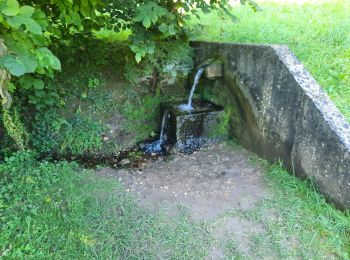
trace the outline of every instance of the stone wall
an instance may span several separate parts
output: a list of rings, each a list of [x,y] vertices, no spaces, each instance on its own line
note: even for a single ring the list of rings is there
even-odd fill
[[[240,141],[244,147],[273,162],[281,160],[287,169],[304,178],[310,178],[325,197],[342,209],[350,208],[350,126],[326,94],[289,49],[285,46],[220,43],[204,42],[192,42],[195,52],[195,63],[199,64],[208,58],[220,56],[223,60],[223,79],[215,81],[211,81],[222,97],[230,101],[225,104],[230,105],[235,112],[231,121],[231,134]]]

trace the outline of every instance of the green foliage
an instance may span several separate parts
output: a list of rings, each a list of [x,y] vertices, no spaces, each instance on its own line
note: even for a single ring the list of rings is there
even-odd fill
[[[131,82],[137,84],[144,82],[148,82],[152,80],[152,74],[155,68],[158,72],[159,82],[159,86],[164,86],[172,84],[178,79],[186,76],[193,67],[192,51],[189,47],[187,42],[160,42],[155,48],[155,53],[151,56],[146,56],[140,63],[136,63],[135,60],[131,55],[127,56],[127,61],[125,65],[125,77]]]
[[[232,108],[228,106],[228,107],[225,108],[223,112],[219,115],[218,120],[216,123],[216,125],[214,125],[212,131],[208,134],[210,134],[210,136],[217,138],[225,138],[230,137],[228,132],[231,126],[233,114]]]
[[[167,14],[167,10],[156,3],[151,1],[143,3],[139,8],[138,8],[136,17],[133,19],[137,22],[142,22],[142,25],[147,29],[152,25],[150,24],[155,24],[159,20],[158,19]]]
[[[181,13],[182,7],[177,5],[177,3],[170,4],[166,1],[157,3],[153,1],[150,1],[141,3],[136,13],[134,20],[135,21],[132,25],[133,34],[130,36],[131,44],[130,48],[135,54],[135,59],[138,64],[145,55],[154,55],[156,46],[160,41],[174,40],[187,41],[186,33],[183,27],[184,18]]]
[[[23,87],[17,91],[18,105],[26,106],[28,107],[32,106],[37,112],[43,111],[54,110],[64,105],[64,101],[60,92],[62,91],[57,84],[55,84],[53,80],[40,77],[35,77],[31,75],[23,75],[17,82]]]
[[[46,73],[51,74],[53,70],[60,70],[60,64],[58,60],[47,47],[57,38],[63,37],[68,34],[73,34],[90,28],[92,24],[97,23],[98,16],[95,11],[101,4],[100,0],[78,1],[80,0],[61,2],[63,1],[51,1],[50,3],[42,2],[44,3],[28,1],[6,0],[0,4],[1,21],[5,45],[9,48],[10,54],[1,58],[2,66],[14,72],[13,75],[19,76],[28,73],[37,72],[41,74]]]
[[[153,92],[160,85],[172,84],[177,76],[187,75],[192,64],[189,60],[189,39],[191,38],[193,31],[187,24],[191,19],[191,15],[197,15],[200,10],[207,12],[214,10],[218,10],[224,13],[231,14],[230,6],[227,0],[217,0],[208,2],[203,0],[189,1],[166,1],[162,0],[150,1],[143,1],[135,0],[131,1],[117,0],[109,0],[110,3],[106,9],[110,14],[115,23],[115,28],[125,30],[127,27],[131,32],[129,37],[130,43],[130,48],[133,54],[126,57],[126,71],[125,76],[132,82],[148,82]],[[242,0],[242,4],[249,2],[252,6],[256,6],[254,2],[250,0]]]
[[[103,15],[96,11],[104,4],[99,0],[90,0],[58,1],[54,0],[49,2],[43,1],[30,1],[2,0],[0,3],[0,38],[1,42],[0,69],[2,69],[1,80],[8,81],[10,77],[6,76],[6,72],[13,76],[11,83],[6,83],[12,93],[18,96],[21,101],[21,105],[29,104],[33,105],[35,109],[42,110],[51,107],[62,105],[60,97],[55,88],[50,85],[45,85],[45,76],[53,77],[55,71],[61,70],[61,64],[59,60],[52,51],[58,47],[63,41],[68,42],[77,34],[88,34],[95,26],[103,24]],[[4,107],[8,108],[11,103],[11,98],[2,82],[0,91]],[[11,137],[16,130],[7,128]],[[18,142],[18,138],[14,141]]]
[[[103,129],[100,123],[94,120],[93,118],[83,117],[77,114],[70,123],[62,124],[61,129],[60,129],[63,133],[59,135],[59,139],[58,141],[60,145],[59,150],[60,153],[68,153],[74,155],[85,155],[93,153],[98,151],[102,148],[103,142],[102,137],[102,133]]]
[[[96,14],[96,8],[98,8],[103,4],[98,0],[92,0],[84,1],[80,0],[70,1],[50,1],[50,3],[34,1],[3,0],[0,4],[0,13],[1,37],[4,41],[5,46],[9,52],[0,57],[0,68],[6,69],[12,76],[20,76],[31,73],[36,73],[52,77],[54,72],[61,70],[61,65],[59,60],[48,47],[55,44],[60,39],[70,37],[77,33],[82,33],[88,31],[92,26],[97,24],[99,18]],[[26,86],[36,87],[37,84],[26,84]]]
[[[3,110],[2,113],[2,122],[4,126],[7,131],[7,134],[13,139],[16,144],[18,148],[18,149],[23,150],[27,147],[28,143],[28,134],[20,118],[19,114],[17,110]]]
[[[136,133],[135,142],[138,142],[150,137],[150,136],[155,135],[154,131],[158,128],[159,110],[159,105],[161,100],[159,90],[154,96],[148,95],[141,97],[135,91],[130,91],[127,99],[123,106],[122,111],[121,111],[128,121],[128,124],[124,126],[128,132],[129,131]]]
[[[199,10],[207,13],[216,10],[223,12],[232,16],[229,8],[230,6],[228,0],[214,0],[209,2],[204,0],[186,1],[171,1],[159,0],[157,1],[148,1],[139,3],[135,13],[134,21],[131,25],[133,33],[130,37],[131,43],[130,49],[135,53],[135,58],[138,63],[147,55],[152,55],[155,53],[155,49],[159,42],[166,41],[187,42],[191,34],[187,24],[190,20],[192,15],[198,15]],[[249,3],[255,10],[257,6],[252,0],[241,0],[241,4]]]
[[[65,155],[77,156],[81,156],[99,152],[102,148],[103,143],[102,134],[104,129],[101,123],[88,116],[84,116],[77,112],[72,119],[65,119],[57,114],[53,113],[45,113],[38,117],[33,126],[31,142],[36,151],[48,155],[53,154],[67,156]]]

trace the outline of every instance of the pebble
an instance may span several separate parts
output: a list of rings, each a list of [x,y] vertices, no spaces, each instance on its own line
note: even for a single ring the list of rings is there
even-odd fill
[[[128,159],[124,159],[119,163],[123,166],[130,164],[132,162]]]

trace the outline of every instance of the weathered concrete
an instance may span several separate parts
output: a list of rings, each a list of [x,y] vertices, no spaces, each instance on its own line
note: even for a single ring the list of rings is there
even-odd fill
[[[183,101],[166,103],[161,103],[161,114],[164,114],[164,111],[169,111],[169,116],[168,121],[165,127],[168,134],[169,141],[177,146],[181,150],[182,148],[186,149],[189,142],[202,141],[200,140],[193,140],[198,138],[205,139],[209,138],[214,131],[218,122],[219,117],[222,112],[223,108],[214,104],[210,102],[198,102],[197,100],[193,100],[193,105],[194,109],[190,112],[183,111],[179,109],[178,106],[187,102],[187,100]]]
[[[310,178],[327,198],[341,208],[350,208],[350,126],[323,90],[286,46],[266,45],[231,44],[227,43],[194,42],[193,46],[195,50],[195,63],[199,65],[202,61],[215,56],[221,56],[224,62],[223,69],[223,78],[214,82],[208,80],[205,84],[214,87],[217,97],[214,101],[233,108],[234,112],[231,122],[231,134],[235,137],[247,148],[255,152],[262,157],[274,162],[280,159],[290,172],[294,171],[297,175]]]

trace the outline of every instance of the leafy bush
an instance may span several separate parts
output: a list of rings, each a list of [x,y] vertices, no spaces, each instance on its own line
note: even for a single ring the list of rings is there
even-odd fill
[[[174,84],[176,80],[186,77],[192,68],[193,68],[192,51],[187,42],[178,42],[162,42],[157,45],[155,53],[151,56],[146,56],[139,64],[134,60],[133,56],[129,55],[125,58],[127,59],[125,66],[125,77],[131,82],[135,84],[145,83],[152,84],[154,70],[157,70],[158,83],[157,81],[158,87]]]
[[[33,147],[42,154],[50,155],[54,154],[59,155],[65,155],[80,156],[90,154],[101,150],[103,142],[102,134],[103,128],[99,122],[90,117],[81,115],[78,111],[72,119],[68,120],[61,117],[57,114],[52,113],[50,114],[44,114],[33,124],[32,141]]]

